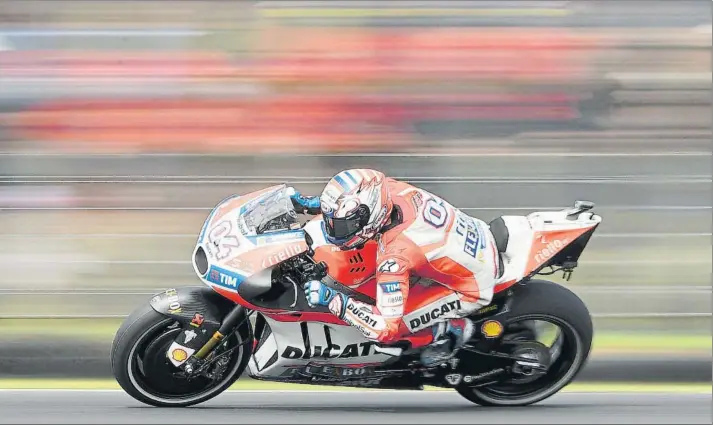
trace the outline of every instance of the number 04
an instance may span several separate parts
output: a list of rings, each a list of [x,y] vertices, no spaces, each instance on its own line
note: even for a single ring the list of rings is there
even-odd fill
[[[425,202],[424,208],[423,215],[425,221],[437,228],[441,227],[446,223],[448,216],[448,212],[446,208],[442,205],[438,203],[435,199],[432,198]]]

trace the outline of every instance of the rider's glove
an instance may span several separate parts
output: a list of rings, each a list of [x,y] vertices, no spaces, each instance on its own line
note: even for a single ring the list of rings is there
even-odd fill
[[[320,306],[327,306],[333,314],[342,317],[347,300],[347,296],[325,285],[321,281],[315,280],[311,280],[305,284],[304,290],[308,305],[313,308]]]
[[[287,187],[287,192],[289,195],[296,212],[301,213],[306,213],[316,215],[321,213],[320,204],[320,200],[318,196],[307,197],[303,196],[300,192],[295,189],[291,187]]]

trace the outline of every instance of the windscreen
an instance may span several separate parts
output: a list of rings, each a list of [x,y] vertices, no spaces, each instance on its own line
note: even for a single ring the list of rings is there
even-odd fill
[[[286,186],[282,185],[279,189],[267,193],[262,196],[251,201],[244,206],[244,210],[241,216],[245,223],[249,235],[254,235],[277,231],[290,230],[300,226],[290,198],[286,190]]]

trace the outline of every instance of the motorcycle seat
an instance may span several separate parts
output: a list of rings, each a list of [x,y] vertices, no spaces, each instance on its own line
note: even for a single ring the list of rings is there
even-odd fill
[[[488,224],[492,235],[493,235],[498,253],[498,273],[495,279],[500,279],[504,275],[505,269],[505,263],[503,258],[503,254],[506,250],[509,239],[509,231],[502,217],[497,217]]]
[[[499,253],[506,253],[507,247],[509,240],[509,231],[507,226],[502,216],[494,219],[489,223],[490,230],[495,240],[496,246]]]
[[[497,250],[499,251],[500,272],[497,278],[497,284],[510,281],[516,278],[519,273],[526,265],[529,252],[529,247],[532,242],[532,232],[527,217],[523,216],[501,216],[492,220],[489,224],[490,230],[495,240]]]

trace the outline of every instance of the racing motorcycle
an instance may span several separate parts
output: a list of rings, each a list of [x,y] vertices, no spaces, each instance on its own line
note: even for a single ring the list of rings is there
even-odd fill
[[[358,250],[343,251],[327,243],[321,215],[301,224],[284,184],[224,199],[210,213],[202,227],[192,258],[193,268],[204,285],[163,290],[128,316],[114,338],[111,353],[112,370],[118,383],[131,397],[153,406],[190,406],[209,400],[230,387],[246,371],[252,379],[288,383],[420,391],[426,386],[451,388],[478,405],[521,406],[539,402],[555,394],[573,380],[589,358],[593,334],[591,315],[582,300],[562,285],[536,277],[562,271],[567,281],[602,217],[589,212],[595,204],[579,200],[569,209],[498,217],[489,223],[499,254],[500,270],[493,302],[470,316],[478,329],[470,341],[450,360],[430,368],[419,363],[419,350],[396,346],[383,346],[364,337],[357,329],[341,321],[324,307],[312,308],[307,303],[302,284],[315,278],[362,301],[374,303],[377,242],[371,241]],[[404,320],[413,327],[422,327],[455,307],[457,297],[405,308]],[[421,280],[412,282],[412,286],[438,284]]]

